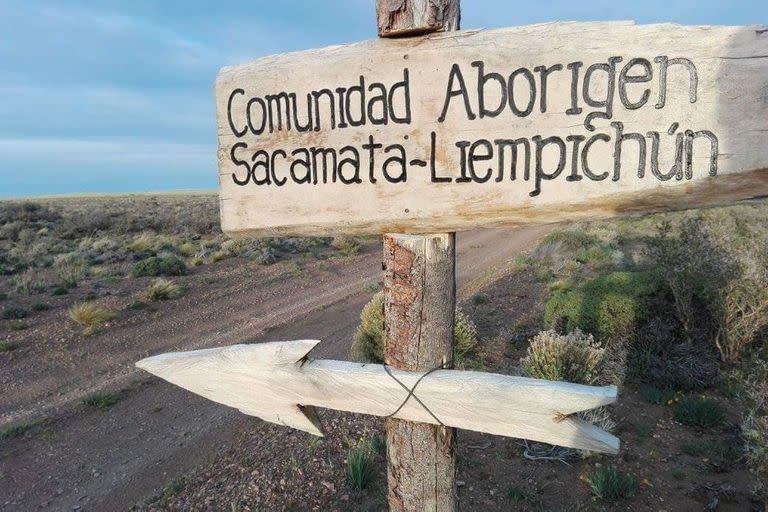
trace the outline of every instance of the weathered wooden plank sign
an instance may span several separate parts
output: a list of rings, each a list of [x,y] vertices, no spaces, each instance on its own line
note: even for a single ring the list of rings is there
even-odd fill
[[[470,371],[440,370],[429,373],[415,389],[414,399],[398,381],[412,390],[424,373],[393,370],[390,376],[381,365],[325,360],[307,360],[307,354],[319,343],[316,339],[234,346],[155,356],[137,362],[138,367],[216,402],[237,408],[243,413],[321,436],[322,430],[313,406],[379,416],[390,416],[416,422],[436,424],[614,454],[619,450],[619,439],[591,424],[572,416],[574,413],[613,403],[617,398],[616,386],[597,387]]]
[[[222,227],[229,234],[307,234],[407,232],[418,233],[450,231],[489,225],[541,223],[728,203],[768,193],[768,32],[754,28],[659,25],[640,26],[629,23],[555,23],[503,30],[453,32],[406,39],[381,40],[264,58],[249,64],[223,69],[216,82]]]

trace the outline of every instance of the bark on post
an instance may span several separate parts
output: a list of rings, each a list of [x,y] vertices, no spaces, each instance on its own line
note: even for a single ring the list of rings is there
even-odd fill
[[[385,341],[384,352],[386,364],[396,368],[413,371],[427,371],[452,361],[455,305],[455,235],[451,233],[419,236],[389,234],[384,236]],[[455,429],[388,418],[386,426],[388,463],[389,505],[391,511],[454,511],[457,507],[455,484]]]
[[[389,234],[384,235],[385,346],[384,351],[385,363],[399,369],[415,371],[427,371],[453,361],[455,301],[455,233],[416,236]],[[457,509],[456,486],[455,429],[388,418],[386,426],[388,473],[388,503],[392,512],[419,511],[452,512]],[[460,29],[460,0],[376,0],[378,33],[380,37],[399,37]]]
[[[460,0],[377,0],[376,4],[378,32],[380,37],[397,37],[417,35],[438,31],[445,31],[458,30],[460,23]]]

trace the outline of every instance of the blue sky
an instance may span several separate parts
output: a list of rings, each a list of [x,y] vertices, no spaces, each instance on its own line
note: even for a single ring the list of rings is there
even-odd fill
[[[373,0],[284,1],[137,0],[65,1],[0,0],[0,197],[77,193],[212,189],[216,186],[215,148],[216,140],[212,85],[219,68],[270,54],[375,38]],[[613,0],[516,2],[512,0],[463,0],[463,28],[490,28],[562,20],[634,20],[641,23],[668,21],[689,24],[751,25],[768,23],[768,0],[707,0],[684,2],[648,0],[637,2]]]

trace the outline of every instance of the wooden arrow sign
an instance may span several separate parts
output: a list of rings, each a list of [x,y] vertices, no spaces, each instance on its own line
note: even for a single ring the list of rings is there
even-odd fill
[[[616,386],[597,387],[470,371],[436,370],[420,380],[425,373],[399,371],[379,365],[327,360],[310,360],[306,355],[320,342],[315,339],[224,347],[190,352],[162,354],[139,361],[137,366],[172,383],[219,403],[236,408],[246,414],[321,436],[322,429],[313,407],[318,407],[379,416],[390,416],[410,421],[435,424],[595,451],[616,454],[619,448],[619,439],[572,415],[578,412],[613,403],[618,399]],[[409,398],[409,391],[415,387],[414,394]]]

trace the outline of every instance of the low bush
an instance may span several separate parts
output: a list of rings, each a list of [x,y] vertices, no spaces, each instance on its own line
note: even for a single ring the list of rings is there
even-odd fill
[[[28,311],[18,306],[6,306],[2,311],[1,315],[2,319],[11,320],[19,320],[28,317]]]
[[[53,266],[55,274],[58,278],[63,286],[67,288],[74,288],[85,276],[87,272],[87,262],[77,253],[68,253],[57,256],[54,260]]]
[[[43,292],[46,288],[46,283],[40,276],[38,271],[32,270],[28,270],[14,277],[13,281],[15,289],[18,293],[25,294],[31,294]]]
[[[345,256],[349,256],[354,255],[359,253],[360,247],[360,243],[358,239],[351,237],[343,236],[339,236],[334,238],[331,243],[331,247]]]
[[[762,230],[763,222],[744,222],[743,210],[730,209],[709,212],[684,220],[676,231],[669,223],[662,224],[655,235],[648,240],[649,253],[658,264],[673,296],[676,312],[688,342],[714,340],[722,360],[731,363],[736,361],[744,350],[768,324],[768,262],[764,261],[768,250],[768,238]]]
[[[50,307],[47,303],[41,302],[37,302],[32,305],[33,312],[34,311],[39,312],[46,311],[50,309]]]
[[[557,381],[563,381],[590,385],[602,383],[602,370],[604,362],[605,350],[596,344],[592,335],[585,334],[577,329],[571,333],[562,335],[552,331],[544,331],[538,334],[531,340],[526,357],[521,360],[522,369],[527,376],[534,378]]]
[[[384,360],[383,348],[384,338],[384,292],[378,292],[364,307],[360,315],[361,322],[358,328],[352,345],[351,352],[354,358],[382,364]],[[478,343],[476,328],[474,324],[461,310],[457,308],[455,319],[454,346],[454,362],[461,364],[466,357],[473,352]]]
[[[568,287],[555,291],[547,301],[545,307],[545,321],[548,327],[566,332],[576,329],[592,334],[603,344],[626,341],[633,338],[636,327],[645,316],[647,299],[658,293],[661,287],[661,280],[654,271],[613,271],[605,273],[577,287]]]
[[[183,260],[175,256],[165,256],[159,257],[155,256],[144,259],[135,264],[132,270],[132,277],[177,276],[187,274],[187,267]]]
[[[684,398],[679,401],[674,410],[674,419],[680,423],[685,425],[703,428],[712,428],[722,425],[725,421],[725,413],[719,404],[713,400],[700,397],[693,397],[689,396]]]
[[[591,473],[587,478],[587,482],[593,495],[599,499],[607,501],[614,501],[632,498],[635,494],[637,490],[637,482],[635,478],[630,475],[622,473],[612,468],[601,468]]]
[[[83,328],[83,334],[87,336],[93,334],[98,328],[115,318],[116,314],[112,311],[92,302],[86,302],[71,307],[68,311],[69,318]]]
[[[148,286],[145,292],[146,298],[152,301],[173,299],[181,295],[181,288],[170,280],[162,279],[157,279]]]

